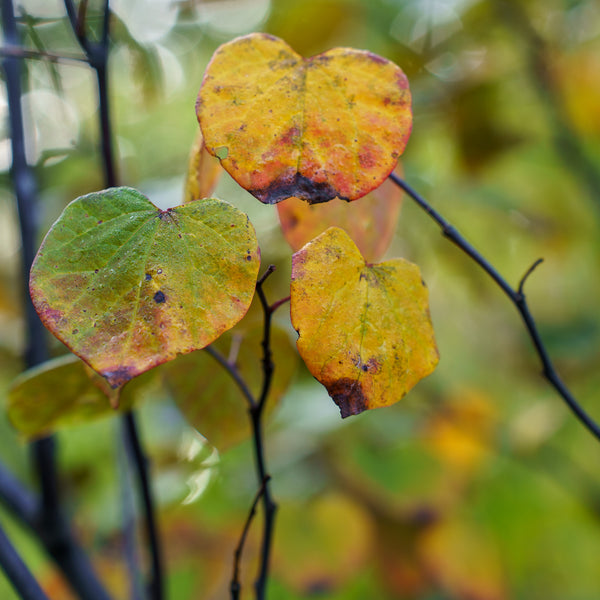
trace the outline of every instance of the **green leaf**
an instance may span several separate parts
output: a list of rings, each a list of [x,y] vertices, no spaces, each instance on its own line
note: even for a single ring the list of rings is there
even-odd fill
[[[247,401],[227,371],[206,352],[196,352],[178,358],[162,368],[167,386],[174,400],[188,421],[213,445],[221,451],[241,441],[250,435]],[[221,336],[212,346],[226,359],[231,361],[256,399],[262,384],[262,350],[261,346],[263,327],[258,325],[248,329],[241,325]],[[271,333],[271,349],[277,360],[267,404],[267,413],[271,412],[289,387],[298,363],[298,355],[286,331],[273,323]]]
[[[58,428],[83,422],[110,415],[116,412],[98,381],[101,378],[72,353],[46,362],[36,367],[28,370],[15,379],[9,391],[7,409],[9,419],[16,429],[28,437],[38,437],[49,433]],[[123,389],[120,400],[119,411],[128,411],[144,395],[146,390],[153,383],[154,371],[133,381]]]
[[[356,245],[342,229],[332,227],[294,254],[292,264],[291,309],[292,324],[299,334],[297,345],[300,354],[312,375],[325,386],[345,418],[365,410],[394,404],[421,379],[433,371],[439,358],[429,314],[427,291],[417,266],[402,259],[396,259],[373,265],[366,264]]]
[[[80,197],[69,204],[43,241],[31,271],[30,288],[33,303],[47,328],[116,388],[138,375],[183,353],[205,347],[238,322],[246,313],[254,293],[260,255],[254,230],[246,215],[227,203],[211,198],[163,211],[157,208],[142,194],[130,188],[112,188]]]

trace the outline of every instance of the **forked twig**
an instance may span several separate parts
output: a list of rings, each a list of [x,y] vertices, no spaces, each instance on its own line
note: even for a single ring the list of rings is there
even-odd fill
[[[523,289],[526,281],[536,267],[541,263],[541,259],[536,261],[527,271],[520,282],[518,287],[515,291],[498,272],[456,229],[428,204],[426,200],[401,178],[392,172],[389,177],[392,181],[406,192],[440,227],[444,236],[474,260],[497,284],[509,298],[518,310],[537,353],[542,365],[542,374],[561,397],[579,420],[596,439],[600,442],[600,427],[587,413],[580,405],[560,378],[557,373],[539,334],[538,329],[528,306]]]

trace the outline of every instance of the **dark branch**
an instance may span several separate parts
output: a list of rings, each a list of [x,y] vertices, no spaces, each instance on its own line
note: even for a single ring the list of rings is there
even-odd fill
[[[540,261],[536,262],[527,272],[521,281],[518,290],[515,291],[487,260],[451,225],[427,203],[425,199],[393,172],[390,177],[394,183],[403,189],[440,227],[444,235],[478,264],[497,284],[501,288],[518,310],[543,367],[542,373],[581,422],[596,439],[600,442],[600,428],[588,414],[582,408],[558,375],[538,332],[537,326],[531,314],[522,289],[525,281]]]
[[[263,412],[271,385],[274,371],[270,341],[271,324],[273,311],[266,298],[263,288],[264,281],[275,271],[275,265],[270,265],[258,281],[256,290],[260,300],[264,316],[264,325],[262,345],[263,351],[262,361],[263,373],[263,381],[258,402],[250,411],[253,434],[257,474],[259,483],[264,486],[264,492],[262,496],[262,504],[264,517],[261,550],[261,558],[258,576],[255,582],[256,600],[263,600],[266,596],[266,588],[268,576],[273,533],[275,515],[277,507],[271,495],[268,475],[266,468],[264,453],[263,425],[262,420]]]
[[[0,566],[11,584],[22,600],[48,600],[48,598],[39,585],[19,555],[6,535],[2,528],[0,528]]]
[[[135,419],[132,413],[127,413],[123,418],[124,431],[127,448],[138,479],[138,484],[141,491],[146,527],[146,534],[148,542],[151,561],[151,575],[148,585],[148,597],[152,600],[161,600],[164,596],[164,586],[162,574],[162,564],[161,547],[158,537],[158,532],[155,520],[155,512],[148,471],[148,462],[143,450],[138,433]]]
[[[234,381],[244,396],[250,408],[254,407],[257,403],[257,402],[246,383],[235,366],[230,363],[220,352],[211,346],[208,346],[203,349],[224,368]]]
[[[256,494],[252,504],[237,546],[234,552],[234,562],[232,579],[230,586],[231,600],[240,600],[241,585],[239,580],[240,568],[240,563],[245,543],[250,527],[252,521],[256,513],[256,509],[259,501],[264,495],[267,482],[271,479],[268,475],[263,481],[261,486]]]

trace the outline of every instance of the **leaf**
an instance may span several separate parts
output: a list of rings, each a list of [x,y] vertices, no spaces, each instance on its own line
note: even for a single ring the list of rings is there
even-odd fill
[[[359,202],[347,203],[337,199],[324,204],[311,205],[297,198],[290,198],[278,204],[277,209],[283,233],[290,246],[296,251],[331,226],[341,227],[351,237],[368,262],[379,260],[385,253],[388,248],[395,231],[400,211],[402,195],[401,189],[387,178],[382,185],[362,198]]]
[[[247,217],[231,205],[215,199],[206,199],[163,211],[157,208],[142,194],[130,188],[112,188],[80,197],[69,204],[43,241],[31,271],[30,290],[35,307],[47,328],[116,388],[138,375],[183,353],[205,347],[238,322],[245,314],[253,296],[259,264],[259,251],[254,231]]]
[[[335,197],[350,201],[359,198],[380,185],[393,169],[408,140],[412,124],[408,82],[401,69],[389,61],[369,52],[340,47],[304,60],[284,42],[270,35],[256,33],[235,39],[217,49],[206,70],[196,105],[197,114],[209,152],[219,157],[224,168],[239,184],[264,203],[274,204],[293,195],[313,203],[325,202]]]
[[[360,413],[365,410],[393,404],[408,392],[418,381],[432,372],[439,359],[429,315],[427,290],[421,279],[418,267],[400,258],[374,265],[367,264],[353,242],[343,230],[332,227],[292,256],[291,311],[292,324],[299,334],[297,345],[300,354],[312,375],[325,386],[344,417]]]
[[[163,372],[172,397],[188,421],[213,445],[221,451],[238,443],[250,435],[250,431],[246,400],[230,375],[207,352],[194,352],[165,365]],[[231,353],[236,367],[253,394],[257,397],[262,383],[262,326],[245,329],[241,326],[220,337],[212,346],[228,359]],[[267,412],[274,408],[289,386],[297,366],[297,354],[286,332],[273,324],[271,334],[271,346],[277,361],[269,394]]]
[[[215,188],[222,171],[219,161],[207,152],[201,131],[199,129],[190,153],[186,186],[184,194],[184,203],[199,199],[210,197]]]
[[[90,376],[89,369],[81,360],[71,353],[48,361],[21,374],[14,381],[9,392],[7,409],[9,419],[15,428],[28,437],[39,437],[63,426],[71,425],[114,414],[115,410],[102,390],[94,384]],[[137,379],[123,389],[121,396],[120,411],[128,411],[140,398],[152,380],[150,375]]]

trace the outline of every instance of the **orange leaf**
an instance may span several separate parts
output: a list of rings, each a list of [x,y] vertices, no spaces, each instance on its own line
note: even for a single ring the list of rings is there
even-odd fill
[[[408,392],[418,381],[432,372],[439,359],[429,315],[427,290],[422,281],[418,267],[400,258],[374,265],[368,265],[353,242],[343,230],[332,227],[294,254],[292,264],[291,307],[292,324],[299,333],[297,344],[299,352],[312,375],[325,386],[344,417],[369,409],[393,404]]]
[[[393,63],[370,52],[340,47],[305,60],[277,37],[255,33],[234,40],[218,48],[207,68],[197,102],[197,114],[209,152],[220,158],[223,166],[237,182],[264,203],[274,204],[293,195],[313,203],[325,202],[335,197],[350,201],[361,197],[380,185],[393,169],[407,142],[412,127],[411,100],[407,80],[401,69]]]
[[[283,233],[290,246],[296,251],[331,226],[336,226],[345,230],[355,243],[368,262],[379,260],[387,250],[394,234],[400,211],[402,195],[400,188],[387,179],[382,185],[362,198],[359,202],[347,203],[337,199],[324,204],[311,205],[297,198],[290,198],[278,204],[277,209]]]

